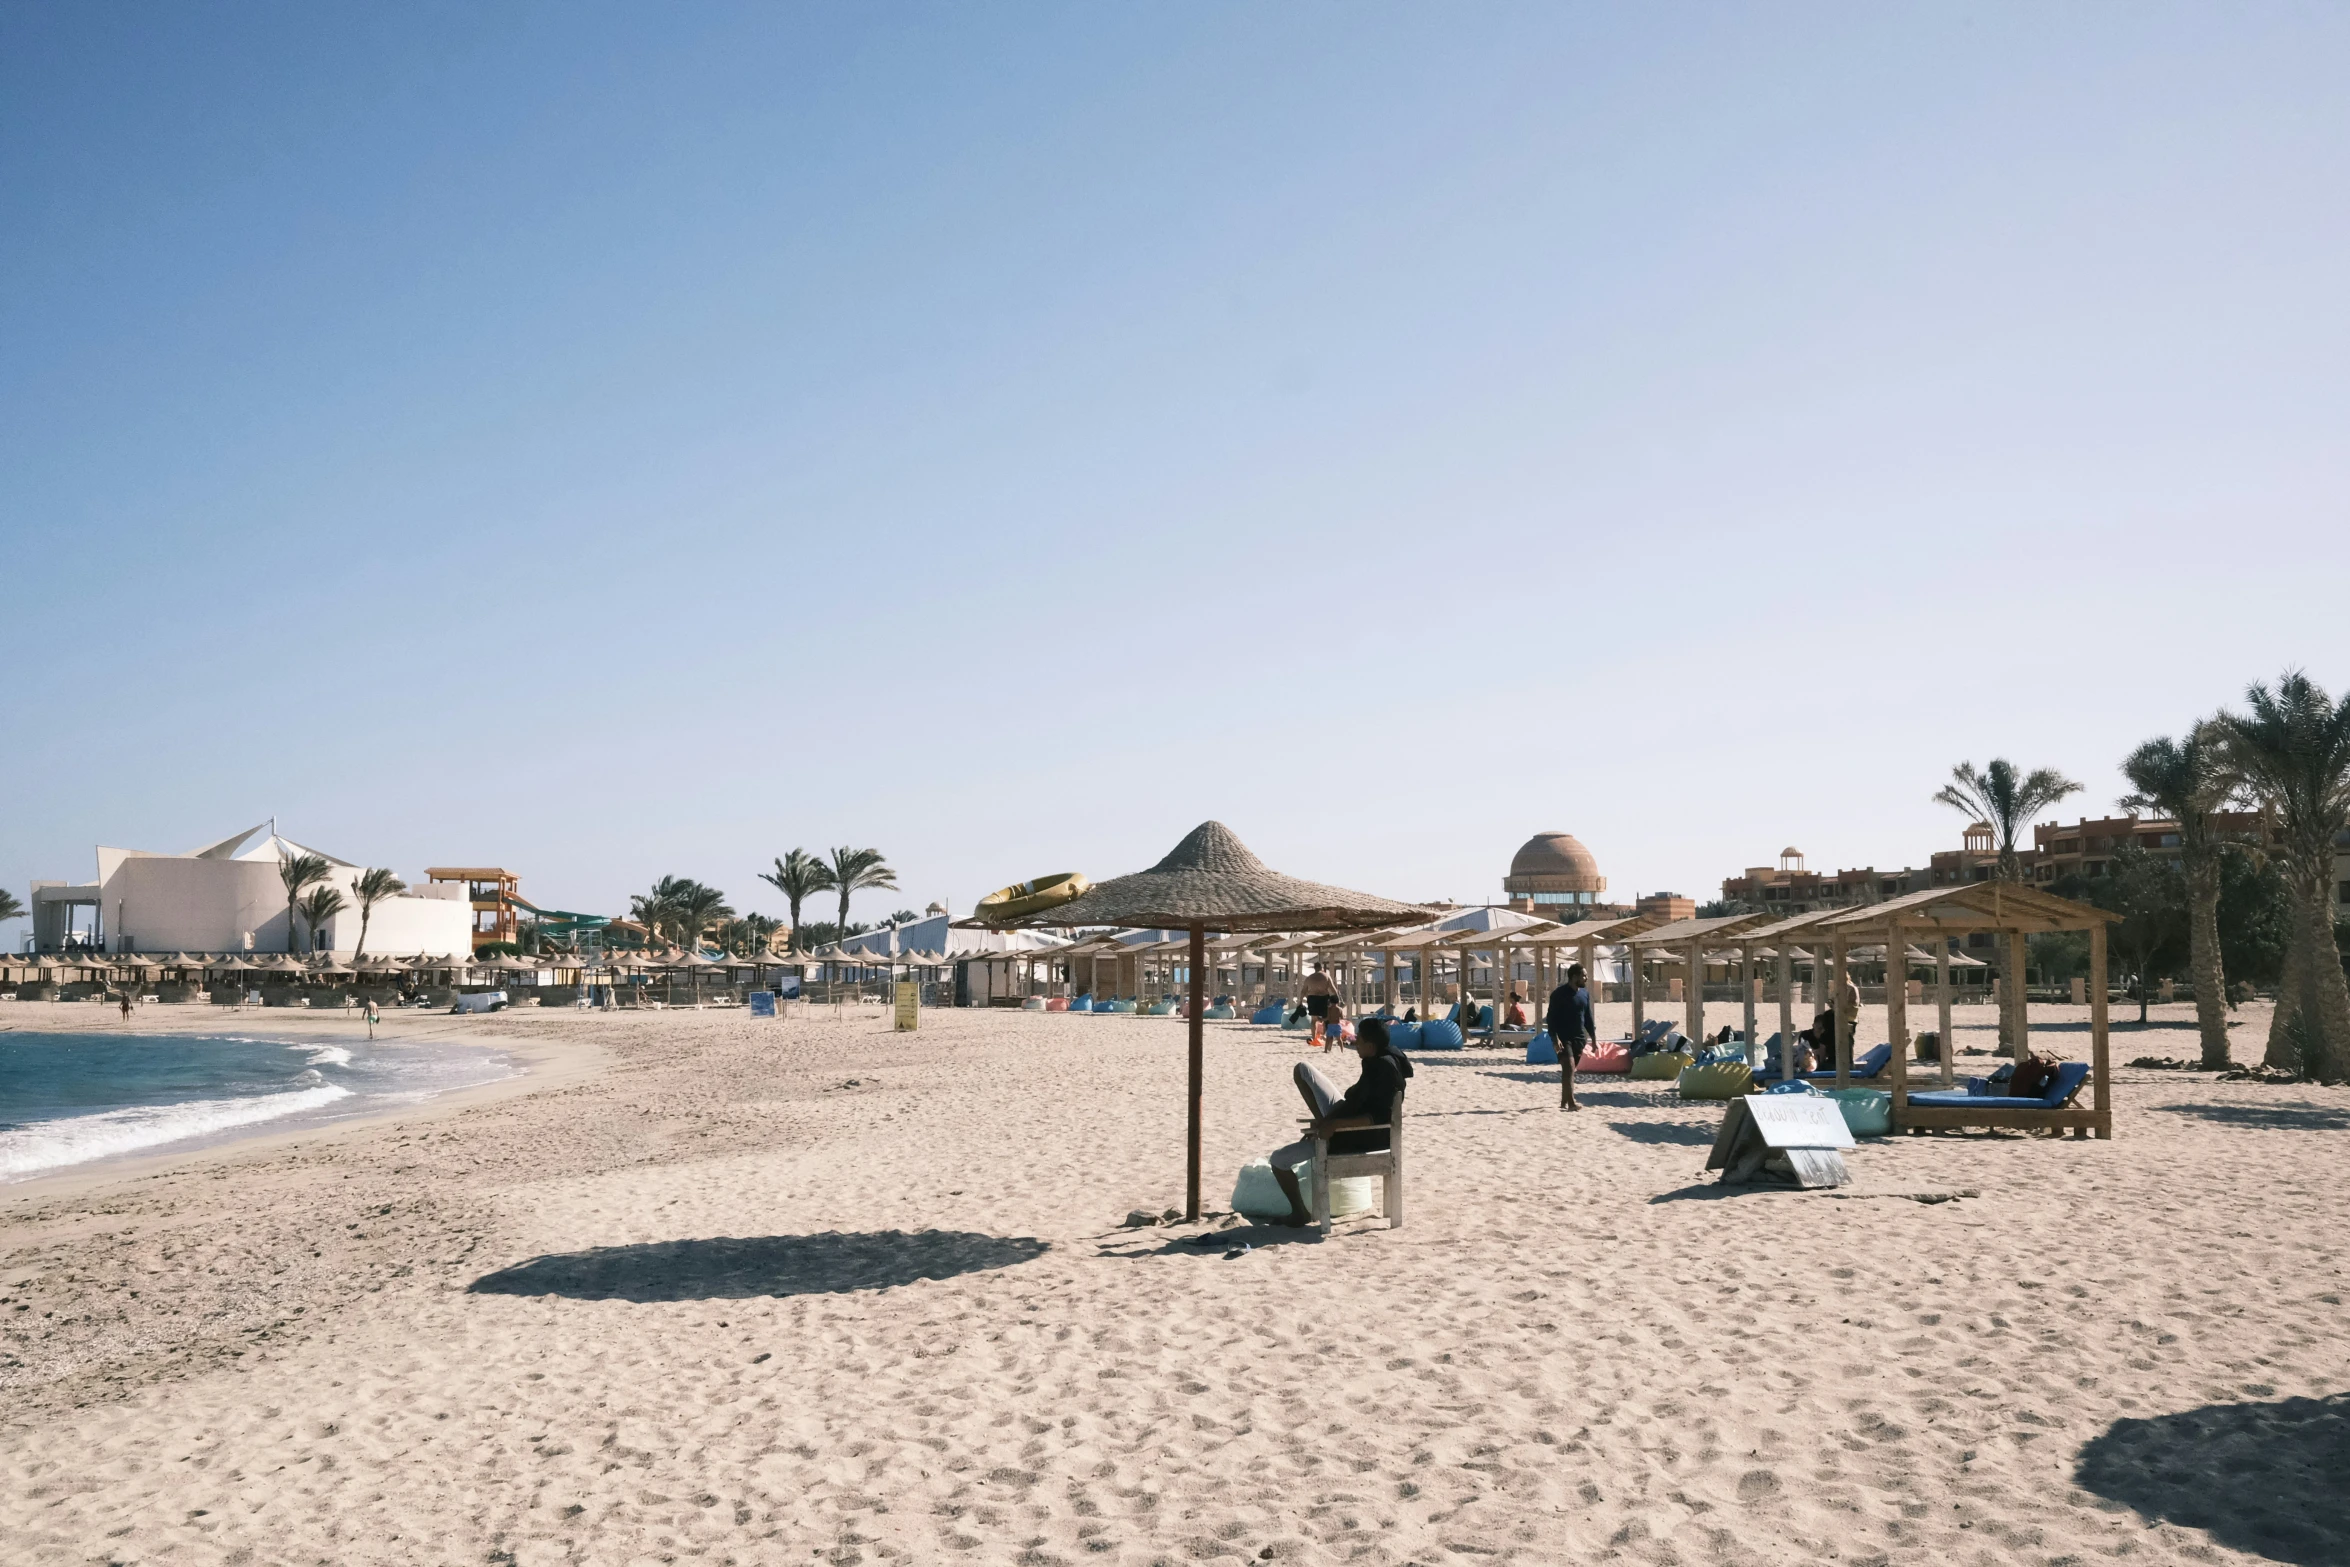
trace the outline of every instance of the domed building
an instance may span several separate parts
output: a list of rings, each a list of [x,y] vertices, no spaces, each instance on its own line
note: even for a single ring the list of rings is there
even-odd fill
[[[1604,903],[1606,882],[1589,850],[1571,835],[1563,832],[1541,832],[1526,842],[1514,856],[1503,886],[1510,906],[1527,912],[1553,913],[1567,920],[1582,917],[1582,909]]]

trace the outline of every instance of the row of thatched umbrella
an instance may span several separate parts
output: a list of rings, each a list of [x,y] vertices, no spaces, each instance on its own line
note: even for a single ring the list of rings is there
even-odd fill
[[[1204,1015],[1208,1000],[1206,933],[1289,932],[1376,929],[1427,916],[1428,911],[1413,905],[1290,877],[1267,868],[1223,823],[1201,823],[1153,868],[1100,883],[1081,896],[1029,918],[1004,922],[1005,928],[1071,928],[1101,926],[1179,928],[1188,933],[1190,989],[1186,1214],[1194,1222],[1200,1217],[1201,1145],[1204,1062]]]

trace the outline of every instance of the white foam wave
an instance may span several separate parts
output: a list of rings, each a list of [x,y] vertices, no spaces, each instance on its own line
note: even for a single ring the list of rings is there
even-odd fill
[[[337,1084],[241,1099],[191,1101],[170,1105],[135,1107],[27,1125],[0,1133],[0,1178],[19,1177],[277,1119],[326,1105],[349,1096],[351,1091]]]
[[[297,1047],[307,1052],[313,1065],[349,1066],[353,1059],[350,1051],[343,1047],[330,1044],[302,1044]]]

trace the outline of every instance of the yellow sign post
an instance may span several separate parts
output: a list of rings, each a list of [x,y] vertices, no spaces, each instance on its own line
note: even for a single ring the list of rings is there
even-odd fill
[[[896,998],[895,1027],[897,1031],[913,1031],[917,1029],[920,1004],[920,992],[919,983],[912,979],[903,979],[896,984]]]

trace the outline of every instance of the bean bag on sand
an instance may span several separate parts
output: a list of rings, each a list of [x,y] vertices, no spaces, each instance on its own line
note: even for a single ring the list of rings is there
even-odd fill
[[[1721,1061],[1689,1066],[1678,1075],[1677,1089],[1683,1098],[1697,1100],[1727,1100],[1743,1096],[1751,1091],[1753,1084],[1751,1068],[1744,1062]]]

